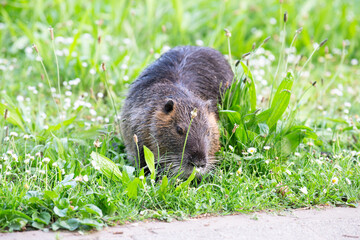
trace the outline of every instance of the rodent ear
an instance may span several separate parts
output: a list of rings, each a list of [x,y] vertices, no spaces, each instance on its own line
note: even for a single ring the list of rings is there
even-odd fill
[[[167,113],[171,112],[173,109],[174,104],[173,100],[168,100],[164,107],[164,111]]]

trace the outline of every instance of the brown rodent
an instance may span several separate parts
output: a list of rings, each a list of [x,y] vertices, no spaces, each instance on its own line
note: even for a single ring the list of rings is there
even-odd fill
[[[183,178],[189,176],[193,170],[194,166],[198,169],[198,177],[204,174],[214,167],[216,159],[215,154],[219,149],[219,132],[217,124],[218,117],[217,110],[217,103],[221,100],[221,96],[233,80],[233,73],[228,63],[221,53],[211,48],[190,46],[172,48],[144,70],[141,74],[132,84],[122,110],[120,127],[127,153],[135,166],[139,164],[138,154],[140,157],[140,167],[146,167],[143,150],[144,145],[154,153],[158,169],[168,171],[171,175],[175,175],[181,170]],[[191,117],[191,112],[197,108],[197,115],[192,121],[187,140],[183,160],[181,161],[184,143]],[[134,134],[138,140],[139,154],[134,140]]]

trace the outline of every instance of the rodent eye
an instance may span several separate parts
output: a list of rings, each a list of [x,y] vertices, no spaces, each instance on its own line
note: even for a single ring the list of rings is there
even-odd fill
[[[184,130],[180,127],[178,126],[177,125],[176,130],[179,135],[183,135],[184,134]]]

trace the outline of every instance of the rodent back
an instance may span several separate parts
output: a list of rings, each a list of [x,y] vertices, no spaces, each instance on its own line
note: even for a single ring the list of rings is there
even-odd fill
[[[197,96],[204,100],[211,100],[216,109],[216,104],[220,99],[221,95],[230,84],[233,78],[233,73],[228,63],[221,53],[211,48],[190,46],[184,46],[180,47],[176,47],[163,54],[162,56],[143,71],[136,81],[132,84],[129,92],[129,96],[136,95],[143,95],[143,91],[146,91],[150,86],[158,84],[170,84],[182,86],[186,88]]]

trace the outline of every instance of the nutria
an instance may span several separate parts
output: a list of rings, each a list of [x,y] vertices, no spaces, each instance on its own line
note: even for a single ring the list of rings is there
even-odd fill
[[[139,162],[138,155],[140,155],[140,167],[146,167],[143,149],[144,144],[154,153],[158,169],[165,170],[174,175],[180,171],[180,167],[184,177],[189,176],[193,170],[194,166],[198,169],[198,177],[207,172],[213,167],[216,160],[215,154],[219,149],[219,138],[217,104],[221,99],[222,95],[233,79],[233,73],[228,63],[221,53],[211,48],[190,46],[172,48],[144,70],[136,80],[132,83],[123,107],[121,117],[121,131],[128,156],[136,166]],[[182,154],[188,127],[192,117],[191,113],[195,108],[198,114],[193,116],[186,144],[184,156],[182,161]],[[139,154],[135,142],[138,140]]]

